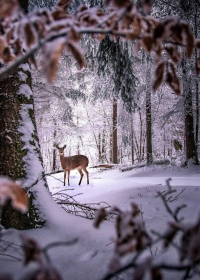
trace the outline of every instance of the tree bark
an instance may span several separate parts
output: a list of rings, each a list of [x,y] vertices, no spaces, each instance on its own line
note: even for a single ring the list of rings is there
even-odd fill
[[[131,161],[133,165],[134,163],[134,138],[133,123],[133,118],[132,114],[130,114],[131,116]]]
[[[182,62],[183,83],[184,106],[185,126],[185,138],[186,158],[186,164],[190,159],[194,159],[196,146],[195,145],[194,125],[193,110],[192,94],[191,85],[191,80],[190,76],[188,79],[186,61],[185,57],[183,57]]]
[[[19,68],[20,74],[17,72],[4,79],[0,84],[0,92],[1,96],[0,103],[0,152],[1,156],[0,169],[0,175],[11,177],[13,180],[20,179],[30,179],[31,175],[30,164],[29,160],[32,154],[37,154],[40,163],[41,163],[41,159],[34,115],[33,97],[31,93],[31,76],[30,72]],[[29,210],[27,214],[23,214],[11,207],[10,202],[6,203],[3,208],[1,224],[6,228],[10,228],[13,227],[21,230],[43,226],[44,222],[40,215],[40,211],[35,205],[35,196],[31,190],[28,191],[29,201]],[[22,79],[22,77],[26,77],[26,84]],[[45,180],[43,185],[46,185]],[[27,140],[30,135],[31,138]]]
[[[112,132],[113,136],[112,146],[113,154],[113,163],[116,164],[118,163],[118,152],[117,135],[117,100],[115,97],[113,100],[113,134]]]
[[[147,165],[152,164],[153,160],[152,151],[152,127],[151,108],[151,71],[149,63],[149,59],[147,56],[147,65],[146,82],[147,86],[146,87],[146,143],[147,161]]]

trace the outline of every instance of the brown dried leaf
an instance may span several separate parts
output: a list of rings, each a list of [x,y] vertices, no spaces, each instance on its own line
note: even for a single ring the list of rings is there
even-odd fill
[[[181,55],[179,51],[178,53],[178,50],[176,46],[169,46],[165,48],[168,54],[172,60],[173,62],[178,63],[180,61]]]
[[[18,1],[16,0],[11,0],[7,1],[3,0],[0,0],[0,16],[1,18],[10,17],[19,7]]]
[[[131,211],[132,217],[135,217],[140,214],[140,210],[137,204],[133,202],[131,204]]]
[[[52,12],[52,16],[54,20],[59,20],[63,19],[68,18],[68,14],[66,14],[66,12],[62,10],[56,10]]]
[[[6,32],[6,36],[5,34],[7,44],[9,44],[13,35],[13,31],[14,31],[12,27],[11,29],[10,29]]]
[[[180,83],[176,73],[174,65],[171,63],[169,63],[171,70],[171,72],[167,71],[166,81],[168,84],[174,91],[177,95],[180,95],[181,93],[180,87]]]
[[[100,208],[98,212],[94,222],[94,226],[95,228],[99,228],[99,226],[101,223],[101,222],[105,220],[107,216],[106,210],[104,208]]]
[[[62,0],[58,1],[58,2],[56,6],[56,8],[62,9],[63,10],[67,10],[70,6],[73,1],[71,0]]]
[[[156,41],[158,39],[162,38],[164,34],[165,30],[165,27],[163,23],[159,23],[154,30],[153,35],[154,40]]]
[[[141,41],[141,43],[145,50],[149,53],[151,52],[153,45],[154,41],[153,43],[153,38],[149,35],[147,35],[143,37]]]
[[[2,58],[4,51],[6,47],[6,43],[4,37],[0,36],[0,58]]]
[[[162,272],[157,268],[151,268],[151,279],[154,280],[162,280],[163,279]]]
[[[200,39],[196,39],[195,42],[195,44],[196,48],[200,49]]]
[[[26,234],[22,234],[21,237],[22,241],[22,245],[24,253],[25,258],[24,260],[24,264],[27,265],[30,261],[36,262],[40,264],[42,261],[42,250],[39,245],[37,241],[31,237],[30,237]]]
[[[81,69],[87,66],[86,62],[82,53],[77,43],[73,41],[72,42],[71,40],[67,42],[67,47],[68,49],[72,54],[76,60],[80,68]]]
[[[9,200],[10,198],[13,208],[14,208],[22,212],[23,213],[27,212],[28,208],[28,198],[26,193],[22,187],[18,184],[10,179],[5,177],[1,177],[0,180],[0,201],[1,205],[5,203],[5,201]]]
[[[166,248],[168,247],[176,235],[179,230],[179,227],[176,225],[172,223],[170,223],[169,226],[168,230],[165,233],[163,237],[164,241],[163,247],[164,246]]]
[[[200,73],[200,58],[199,56],[196,60],[195,65],[195,73],[197,77]]]
[[[13,44],[15,55],[17,56],[22,54],[22,49],[23,49],[21,40],[19,38],[16,40],[15,41]]]
[[[43,65],[44,63],[44,70],[47,77],[48,82],[52,83],[55,78],[57,73],[59,62],[60,57],[62,53],[64,45],[64,41],[59,39],[55,41],[54,42],[47,44],[43,50],[44,54]]]
[[[155,72],[155,80],[153,84],[153,90],[156,91],[159,87],[161,84],[163,79],[164,69],[166,62],[164,61],[162,62],[160,62]]]
[[[31,56],[30,56],[29,60],[30,64],[34,66],[35,70],[37,70],[37,63],[34,55],[33,55]]]
[[[186,35],[186,44],[187,42],[186,51],[186,55],[188,59],[190,58],[193,52],[193,50],[195,45],[195,41],[194,36],[190,29],[189,25],[186,23],[182,23],[183,30],[185,31]]]
[[[152,5],[151,0],[145,0],[141,1],[143,2],[143,11],[145,15],[149,13],[151,9]]]
[[[175,42],[180,43],[178,44],[182,44],[183,43],[183,39],[182,26],[179,21],[177,22],[176,22],[173,24],[172,25],[169,30],[170,30],[171,34],[172,32],[171,36]]]
[[[108,5],[112,2],[114,2],[112,3],[118,7],[122,8],[123,7],[131,7],[132,5],[132,4],[131,0],[106,0],[105,3],[107,5]]]
[[[62,278],[57,269],[54,267],[50,265],[41,265],[37,270],[30,274],[30,280],[62,280]]]
[[[73,28],[72,27],[68,33],[68,39],[71,41],[77,42],[81,39],[81,35]]]
[[[35,21],[33,24],[35,29],[36,29],[38,37],[40,38],[44,38],[44,37],[46,33],[46,26],[44,22],[40,20],[39,21]]]
[[[138,39],[139,36],[137,32],[128,32],[126,35],[126,39],[129,40],[134,40]]]
[[[3,50],[2,58],[4,63],[8,63],[16,59],[15,58],[15,57],[12,53],[9,47],[5,47],[4,52]]]
[[[26,45],[29,47],[35,43],[36,42],[36,38],[35,33],[33,29],[33,28],[29,22],[27,22],[24,26],[24,30]]]

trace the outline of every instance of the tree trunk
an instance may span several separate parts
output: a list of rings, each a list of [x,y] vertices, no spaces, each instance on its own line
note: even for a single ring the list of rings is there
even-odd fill
[[[101,133],[99,133],[98,142],[98,161],[101,162],[102,160],[101,147]]]
[[[133,117],[131,113],[131,161],[133,165],[134,163],[134,138],[133,123]]]
[[[117,135],[117,99],[114,98],[113,101],[113,134],[112,132],[113,136],[112,146],[113,154],[113,163],[116,164],[118,163],[118,152]]]
[[[13,227],[19,229],[25,229],[38,227],[43,225],[44,223],[43,219],[41,218],[39,209],[35,205],[35,195],[28,186],[35,180],[34,175],[38,176],[42,176],[43,171],[36,128],[34,114],[33,98],[31,88],[31,74],[27,69],[29,64],[24,64],[22,68],[17,72],[0,82],[0,92],[1,96],[0,103],[0,152],[1,156],[0,169],[0,175],[8,176],[15,180],[18,179],[26,179],[24,184],[27,190],[29,198],[29,210],[27,214],[22,214],[18,211],[12,208],[9,202],[3,207],[2,220],[2,224],[5,228],[9,228]],[[43,181],[43,185],[45,186],[47,182]],[[34,162],[37,166],[33,167]],[[26,77],[26,83],[23,81]],[[35,168],[37,170],[31,170]],[[37,157],[37,162],[35,157]]]
[[[195,81],[195,85],[196,103],[196,120],[195,137],[195,163],[198,164],[199,164],[198,153],[199,134],[199,87],[198,80],[196,77]],[[198,9],[198,4],[196,0],[195,2],[195,9],[196,13],[194,15],[195,18],[194,22],[195,36],[197,39],[198,35],[198,19],[197,15]],[[197,49],[195,49],[195,59],[197,62]]]
[[[153,160],[152,153],[152,127],[151,108],[151,71],[149,63],[149,59],[147,56],[147,64],[146,83],[147,83],[146,90],[146,143],[147,161],[147,165],[152,164]]]
[[[196,149],[195,143],[194,126],[193,111],[192,94],[191,85],[191,81],[190,76],[188,79],[187,72],[187,68],[186,61],[185,57],[183,57],[182,62],[183,82],[184,105],[185,125],[185,137],[186,157],[186,164],[190,159],[194,159],[195,153],[195,147]]]
[[[56,156],[57,152],[55,148],[53,150],[53,162],[52,171],[53,171],[57,170],[56,165]],[[57,135],[56,124],[56,120],[54,120],[54,129],[53,138],[56,139]]]

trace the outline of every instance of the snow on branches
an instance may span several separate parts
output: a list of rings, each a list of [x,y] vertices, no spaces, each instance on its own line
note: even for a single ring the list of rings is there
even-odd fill
[[[1,28],[0,39],[0,61],[2,65],[0,73],[0,78],[28,59],[36,67],[36,62],[34,56],[39,49],[42,49],[43,59],[42,65],[43,65],[48,81],[51,82],[55,79],[59,60],[61,55],[64,50],[72,54],[80,68],[86,67],[86,62],[82,50],[78,46],[83,34],[90,34],[93,39],[102,40],[107,33],[115,41],[119,36],[126,40],[136,41],[136,50],[143,48],[147,53],[154,53],[155,61],[158,65],[155,74],[155,80],[153,86],[155,92],[164,80],[178,96],[181,92],[179,79],[176,73],[175,66],[180,61],[181,55],[180,48],[186,48],[186,56],[188,59],[192,56],[195,46],[199,51],[200,47],[199,40],[195,40],[194,36],[187,22],[175,17],[169,17],[159,20],[147,15],[151,8],[151,1],[147,0],[143,0],[143,10],[141,14],[131,0],[122,1],[120,0],[105,0],[106,12],[98,7],[89,8],[82,4],[73,14],[67,12],[72,0],[60,0],[51,12],[47,10],[37,10],[25,15],[20,8],[17,0],[7,1],[0,0],[0,24]],[[196,74],[200,73],[200,56],[199,54],[196,63]]]
[[[132,203],[129,211],[124,211],[116,207],[111,210],[100,209],[93,225],[98,228],[100,224],[104,221],[109,214],[110,211],[115,211],[118,215],[116,221],[116,237],[114,241],[115,244],[113,257],[110,263],[108,273],[101,280],[107,280],[120,275],[131,268],[129,277],[131,274],[134,280],[145,280],[147,273],[150,277],[147,279],[156,280],[160,280],[165,279],[162,273],[166,270],[176,271],[182,273],[183,279],[188,279],[192,275],[199,275],[200,251],[200,214],[195,223],[187,223],[183,222],[183,218],[179,218],[180,211],[187,206],[185,205],[181,205],[175,208],[170,206],[169,202],[176,200],[180,194],[175,194],[177,189],[173,189],[170,184],[170,179],[166,180],[167,190],[158,193],[156,197],[160,197],[162,200],[167,212],[172,219],[167,225],[167,226],[163,233],[159,233],[154,229],[148,230],[143,219],[142,213],[136,203]],[[177,261],[165,261],[162,259],[156,259],[152,253],[152,247],[159,244],[160,242],[163,249],[172,248],[176,251],[178,257]],[[148,255],[148,248],[150,252]]]

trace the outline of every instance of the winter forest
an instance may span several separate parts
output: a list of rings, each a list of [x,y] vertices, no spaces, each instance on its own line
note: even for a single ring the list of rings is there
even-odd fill
[[[200,0],[181,0],[175,1],[151,0],[0,0],[0,218],[0,280],[65,280],[124,280],[200,279],[200,273],[200,138],[199,74],[200,69]]]

